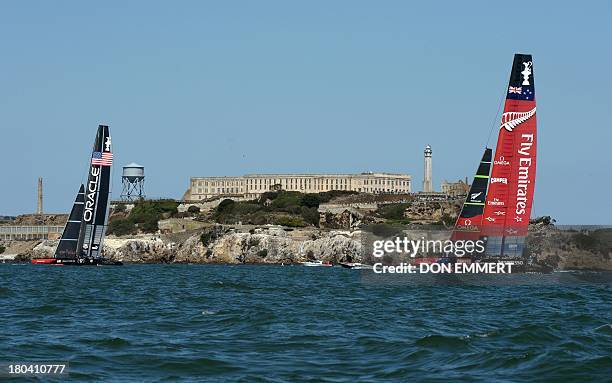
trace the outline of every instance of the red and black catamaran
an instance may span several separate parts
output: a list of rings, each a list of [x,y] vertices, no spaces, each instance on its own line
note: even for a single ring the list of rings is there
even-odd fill
[[[113,154],[111,148],[111,139],[108,126],[99,124],[93,147],[88,172],[88,180],[86,185],[81,184],[74,203],[57,248],[52,258],[34,258],[31,262],[35,264],[76,265],[120,265],[121,263],[107,260],[103,257],[102,250],[108,215],[111,168],[113,160]]]
[[[518,259],[522,256],[529,223],[535,186],[537,129],[536,128],[536,108],[534,78],[532,55],[515,54],[503,112],[494,157],[490,148],[486,148],[464,205],[455,225],[451,239],[474,240],[482,239],[486,241],[485,254],[478,257],[486,259]]]

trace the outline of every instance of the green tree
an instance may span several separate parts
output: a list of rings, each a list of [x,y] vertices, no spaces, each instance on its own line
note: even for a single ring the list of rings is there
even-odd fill
[[[404,213],[409,205],[408,203],[399,203],[395,204],[388,204],[380,207],[377,211],[377,213],[380,217],[393,220],[400,220],[404,219]]]
[[[316,207],[307,207],[303,206],[301,209],[301,217],[308,223],[314,226],[318,226],[319,224],[319,220],[320,218],[318,210]]]
[[[217,206],[216,211],[220,213],[227,213],[231,212],[235,204],[234,200],[229,199],[225,199]]]
[[[301,201],[301,205],[310,208],[314,208],[312,207],[318,208],[320,203],[320,197],[318,194],[310,193],[308,194],[304,194],[302,197]]]
[[[307,225],[301,217],[284,216],[280,216],[275,219],[275,224],[283,226],[292,227],[303,227]]]
[[[119,218],[112,220],[109,224],[107,228],[107,233],[116,235],[121,236],[130,234],[134,234],[137,230],[134,223],[131,219],[127,218]]]

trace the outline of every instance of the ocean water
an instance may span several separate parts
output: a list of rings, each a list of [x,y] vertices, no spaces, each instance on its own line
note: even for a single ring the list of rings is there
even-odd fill
[[[70,376],[54,381],[154,382],[158,381],[263,382],[397,382],[420,381],[573,382],[612,381],[612,285],[608,274],[572,274],[507,276],[506,283],[404,283],[410,277],[390,283],[365,277],[366,271],[288,266],[127,265],[123,267],[61,267],[0,264],[0,362],[39,361],[69,361]]]

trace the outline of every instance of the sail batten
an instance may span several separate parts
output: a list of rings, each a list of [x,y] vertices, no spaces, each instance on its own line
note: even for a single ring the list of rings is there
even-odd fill
[[[82,222],[83,211],[84,191],[84,185],[81,184],[67,222],[65,226],[57,248],[54,254],[54,258],[70,259],[74,259],[78,257],[78,243]]]
[[[455,225],[451,238],[452,241],[469,239],[476,240],[481,236],[483,214],[487,193],[492,154],[492,149],[486,147],[467,196]]]

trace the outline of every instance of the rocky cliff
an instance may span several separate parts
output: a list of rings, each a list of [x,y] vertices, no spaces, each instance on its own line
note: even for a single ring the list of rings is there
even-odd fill
[[[598,229],[586,231],[558,230],[551,226],[531,225],[529,235],[526,242],[527,251],[525,255],[532,263],[549,266],[557,270],[571,270],[575,269],[596,270],[612,270],[612,229]]]
[[[362,243],[367,234],[361,231],[327,231],[312,229],[285,230],[279,227],[260,227],[242,231],[234,227],[211,226],[201,230],[174,235],[159,236],[109,237],[105,240],[104,250],[107,258],[132,263],[217,263],[226,264],[259,263],[263,264],[294,263],[310,260],[320,260],[334,262],[372,262],[371,254],[365,254],[365,247]],[[575,269],[612,270],[612,230],[607,229],[584,232],[559,230],[551,226],[532,225],[526,244],[527,248],[525,255],[531,263],[550,269],[561,270]],[[39,243],[22,242],[2,243],[13,253],[19,254],[17,260],[52,256],[58,241],[47,240]]]
[[[105,256],[110,259],[133,263],[214,263],[229,264],[252,263],[274,264],[279,263],[295,263],[310,260],[322,260],[336,263],[361,260],[361,251],[360,232],[348,232],[336,231],[326,232],[316,231],[300,232],[291,233],[275,227],[242,232],[216,226],[193,234],[179,242],[174,242],[171,237],[153,236],[139,236],[128,238],[109,237],[105,241],[104,246]],[[26,258],[52,256],[58,241],[48,240],[38,244]]]

